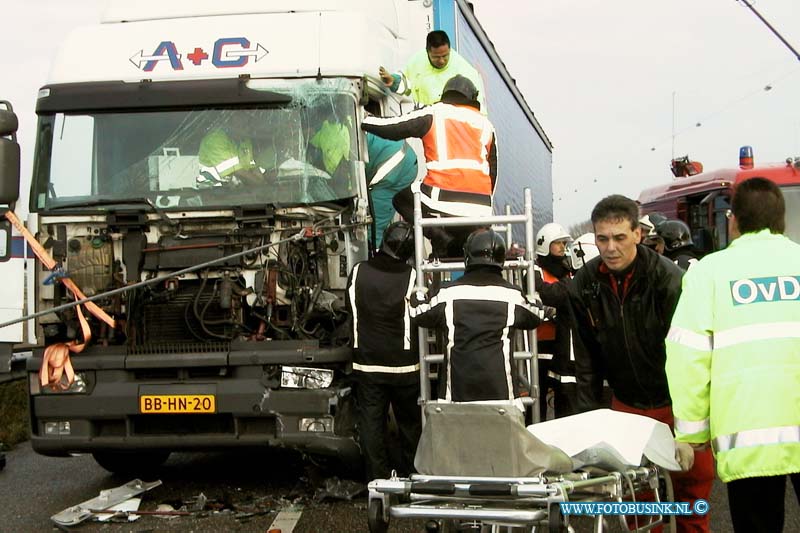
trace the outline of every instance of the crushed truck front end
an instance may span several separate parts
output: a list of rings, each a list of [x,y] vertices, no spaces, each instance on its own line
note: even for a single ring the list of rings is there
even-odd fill
[[[41,312],[69,303],[70,297],[56,277],[68,275],[87,296],[118,291],[95,302],[117,320],[116,329],[89,315],[91,340],[73,359],[77,380],[66,390],[41,385],[38,373],[46,349],[37,350],[28,365],[33,448],[47,456],[89,451],[107,459],[110,454],[274,445],[346,459],[358,458],[349,374],[351,355],[344,296],[349,269],[368,254],[363,155],[358,129],[361,80],[337,77],[259,80],[233,79],[128,83],[84,83],[47,86],[38,104],[39,130],[30,208],[38,222],[38,240],[62,267],[57,275],[42,269],[36,271],[36,308]],[[226,176],[222,164],[207,162],[204,144],[218,132],[244,127],[248,153],[261,181],[254,183]],[[42,346],[86,342],[75,307],[41,316],[37,324]],[[319,144],[334,143],[335,157]],[[203,173],[214,173],[219,180],[209,184]]]

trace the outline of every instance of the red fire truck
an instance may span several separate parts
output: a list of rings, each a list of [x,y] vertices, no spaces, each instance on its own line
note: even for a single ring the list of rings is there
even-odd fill
[[[764,177],[773,181],[782,188],[786,204],[786,235],[796,242],[800,242],[800,157],[789,157],[782,163],[754,165],[752,151],[748,145],[740,149],[740,168],[728,168],[704,172],[700,163],[689,161],[688,157],[672,160],[672,171],[676,177],[669,183],[644,190],[640,193],[639,200],[642,215],[655,212],[661,213],[671,219],[680,219],[690,227],[696,247],[702,254],[725,248],[729,241],[726,211],[730,208],[733,189],[737,183],[752,177]]]

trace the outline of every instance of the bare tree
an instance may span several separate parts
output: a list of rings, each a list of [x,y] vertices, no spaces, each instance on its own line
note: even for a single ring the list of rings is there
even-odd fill
[[[579,237],[579,236],[589,232],[593,232],[593,226],[590,220],[586,220],[586,221],[579,223],[571,225],[568,230],[571,235],[575,238]]]

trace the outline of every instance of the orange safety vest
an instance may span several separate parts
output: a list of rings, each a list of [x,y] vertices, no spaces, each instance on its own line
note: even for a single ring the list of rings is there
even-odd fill
[[[544,322],[538,326],[536,330],[537,336],[537,341],[553,341],[556,337],[556,325],[552,320]],[[557,283],[559,280],[549,272],[541,268],[542,278],[545,283]]]
[[[488,158],[494,136],[494,128],[487,118],[473,107],[440,103],[433,107],[433,123],[428,132],[422,137],[427,169],[423,184],[433,188],[460,193],[471,193],[477,196],[485,196],[491,206],[492,183]]]

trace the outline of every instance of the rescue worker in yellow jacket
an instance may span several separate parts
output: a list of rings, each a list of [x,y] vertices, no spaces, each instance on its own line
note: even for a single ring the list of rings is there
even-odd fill
[[[221,127],[214,128],[205,135],[201,142],[198,157],[200,169],[196,182],[198,188],[203,189],[223,186],[229,184],[237,185],[242,184],[253,186],[264,185],[263,174],[255,161],[253,142],[248,127],[246,115],[242,112],[236,111],[231,113],[227,123]]]
[[[785,224],[785,202],[779,187],[765,178],[755,177],[739,183],[734,192],[729,225],[735,240],[724,250],[708,255],[693,266],[683,278],[683,290],[668,333],[666,370],[673,404],[676,439],[701,449],[710,442],[716,458],[718,475],[727,485],[730,510],[735,532],[779,532],[783,530],[786,476],[790,476],[800,501],[800,305],[800,246],[783,235]]]
[[[445,84],[454,76],[461,75],[469,79],[474,84],[478,91],[478,100],[485,115],[486,113],[483,85],[480,75],[470,63],[455,51],[451,49],[450,39],[445,31],[435,30],[428,34],[426,40],[426,49],[420,51],[413,55],[401,73],[390,74],[384,67],[380,67],[379,74],[385,85],[392,91],[412,97],[415,102],[424,105],[431,105],[441,100]]]
[[[492,195],[495,188],[497,172],[497,151],[494,128],[487,118],[479,112],[478,91],[472,82],[463,76],[458,75],[449,80],[445,86],[441,102],[395,118],[367,117],[362,124],[362,129],[386,139],[397,140],[414,137],[422,139],[428,171],[421,184],[416,182],[395,195],[393,204],[398,213],[408,222],[413,224],[413,190],[420,190],[424,216],[452,216],[479,217],[492,215]],[[426,227],[423,232],[432,242],[434,255],[438,257],[461,257],[464,242],[469,234],[477,228],[473,227]]]

